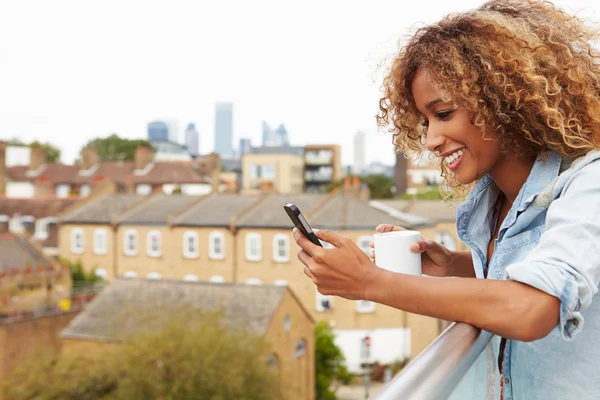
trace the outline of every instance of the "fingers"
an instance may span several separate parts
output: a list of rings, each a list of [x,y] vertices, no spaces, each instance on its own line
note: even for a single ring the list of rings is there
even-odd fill
[[[294,238],[299,247],[304,250],[310,255],[313,255],[321,249],[322,251],[322,247],[317,245],[313,243],[307,238],[296,228],[294,228],[293,233]]]
[[[315,277],[310,270],[310,268],[308,267],[304,267],[304,274],[312,280],[316,279],[315,278]]]
[[[376,231],[377,233],[381,233],[395,231],[401,231],[405,230],[404,228],[400,227],[390,224],[381,224],[376,227]]]
[[[340,247],[342,243],[342,237],[335,233],[331,231],[327,230],[318,230],[320,231],[315,231],[317,238],[321,240],[329,243],[335,246],[336,247]]]
[[[413,252],[418,253],[422,253],[428,250],[431,246],[430,241],[421,239],[421,240],[410,245],[409,249]]]
[[[298,253],[298,259],[307,267],[308,267],[310,262],[311,262],[312,257],[306,251],[302,250],[301,249]]]

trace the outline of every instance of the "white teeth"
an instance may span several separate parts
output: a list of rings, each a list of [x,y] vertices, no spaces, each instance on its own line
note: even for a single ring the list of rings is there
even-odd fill
[[[457,160],[464,152],[464,149],[461,149],[457,151],[446,157],[446,160],[447,164],[450,164]]]

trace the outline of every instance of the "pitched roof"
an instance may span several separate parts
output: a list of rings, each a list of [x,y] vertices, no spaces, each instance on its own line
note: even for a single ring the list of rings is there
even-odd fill
[[[78,198],[68,198],[46,197],[20,198],[16,198],[0,197],[0,215],[6,215],[11,216],[15,214],[33,216],[35,219],[47,217],[57,217],[61,212],[82,199]]]
[[[144,197],[132,194],[107,194],[98,197],[67,214],[60,218],[62,223],[91,223],[106,224],[110,223],[113,216],[132,206],[137,201]]]
[[[414,228],[427,224],[415,224],[414,221],[410,221],[392,216],[369,205],[368,201],[362,199],[356,195],[346,193],[342,190],[337,194],[333,196],[311,216],[309,223],[313,226],[320,229],[351,230],[374,230],[377,225],[384,223],[388,223],[405,227],[406,228]]]
[[[432,221],[443,222],[452,222],[456,221],[456,214],[457,210],[454,205],[445,203],[439,200],[418,200],[414,199],[408,200],[394,200],[377,200],[377,202],[402,212],[409,213],[426,218]]]
[[[53,265],[47,257],[46,257],[34,246],[25,238],[11,233],[0,234],[0,271],[8,271],[8,269],[19,268],[22,270],[28,265],[34,267],[42,265],[46,267]]]
[[[208,311],[223,310],[225,321],[242,323],[251,330],[258,333],[264,333],[274,312],[275,312],[288,288],[268,285],[253,286],[237,284],[159,280],[126,279],[117,278],[100,293],[93,302],[82,311],[60,335],[64,338],[72,338],[106,340],[115,340],[124,339],[128,334],[146,328],[148,314],[158,310],[167,324],[169,316],[186,307]]]
[[[167,224],[169,217],[182,211],[194,203],[199,201],[201,197],[197,196],[173,195],[169,196],[159,192],[158,194],[151,196],[148,200],[144,201],[120,215],[117,221],[120,224],[128,225],[147,224]]]
[[[28,166],[15,166],[7,168],[7,176],[9,180],[20,182],[51,181],[57,183],[67,183],[72,182],[77,175],[78,169],[78,165],[69,165],[58,163],[47,163],[42,166],[39,174],[34,176],[30,176],[26,173],[30,170]]]
[[[214,194],[207,197],[191,208],[178,216],[173,222],[173,226],[229,226],[231,221],[231,217],[237,216],[241,212],[247,209],[259,201],[263,197],[256,195],[229,194],[223,193],[221,194]]]
[[[325,199],[327,195],[323,194],[312,194],[304,193],[302,194],[272,194],[268,196],[255,207],[243,216],[239,218],[236,224],[239,227],[253,228],[257,227],[272,228],[287,228],[291,229],[293,225],[283,208],[286,203],[294,203],[301,211],[304,215],[308,215],[311,211]]]
[[[198,163],[190,162],[156,162],[146,174],[142,175],[138,175],[134,174],[130,176],[130,181],[134,183],[143,184],[163,184],[167,183],[176,184],[196,184],[209,183],[206,176],[202,173],[206,168],[202,168]]]

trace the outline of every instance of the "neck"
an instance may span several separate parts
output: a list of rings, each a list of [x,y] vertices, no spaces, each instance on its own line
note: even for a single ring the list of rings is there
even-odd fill
[[[531,157],[520,159],[509,156],[507,156],[498,163],[490,174],[495,183],[505,196],[507,201],[512,204],[518,195],[521,189],[528,177],[533,167],[535,161],[535,157]]]

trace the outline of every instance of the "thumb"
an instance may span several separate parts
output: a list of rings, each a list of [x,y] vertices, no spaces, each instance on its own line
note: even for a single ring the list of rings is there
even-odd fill
[[[335,233],[329,230],[313,230],[318,239],[329,243],[338,248],[341,243],[341,237]]]

